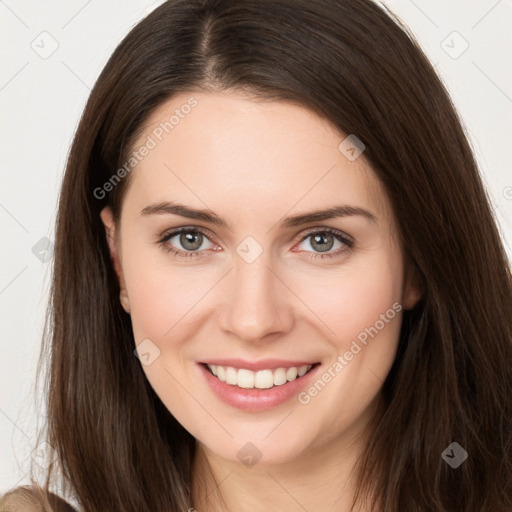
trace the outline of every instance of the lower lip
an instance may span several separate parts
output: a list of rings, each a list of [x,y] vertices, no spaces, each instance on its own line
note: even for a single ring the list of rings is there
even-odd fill
[[[270,409],[276,407],[285,403],[298,394],[306,386],[317,371],[320,365],[316,364],[308,373],[301,377],[282,385],[267,389],[244,389],[237,386],[227,384],[221,381],[209,371],[209,369],[202,364],[198,364],[200,370],[213,392],[225,403],[236,408],[248,411],[261,411]]]

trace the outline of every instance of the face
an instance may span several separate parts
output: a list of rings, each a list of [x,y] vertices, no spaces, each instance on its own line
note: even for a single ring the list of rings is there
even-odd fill
[[[339,145],[347,137],[308,109],[286,102],[256,102],[241,94],[193,93],[177,95],[155,111],[132,149],[141,156],[129,177],[119,225],[115,225],[108,207],[101,214],[107,230],[110,247],[145,375],[166,407],[209,453],[232,462],[245,463],[251,459],[270,464],[292,462],[302,455],[329,449],[333,444],[350,442],[364,430],[395,357],[403,310],[412,308],[419,297],[403,258],[390,206],[383,187],[363,157]],[[332,214],[308,215],[330,209]]]

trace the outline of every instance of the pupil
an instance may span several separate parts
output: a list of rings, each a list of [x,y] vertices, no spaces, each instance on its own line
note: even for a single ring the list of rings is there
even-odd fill
[[[321,252],[329,251],[332,248],[333,244],[332,239],[332,235],[322,234],[316,234],[315,236],[314,234],[312,246],[316,249],[317,249]],[[330,238],[331,239],[331,243],[326,247],[325,245],[326,241]],[[320,244],[323,239],[323,246],[322,244],[317,247],[316,244],[320,242]]]
[[[199,248],[201,245],[200,233],[192,233],[188,232],[190,233],[182,233],[181,237],[180,238],[180,242],[182,246],[191,250],[195,250]],[[196,240],[195,244],[194,242],[194,237]],[[197,239],[199,239],[199,243],[198,244]],[[191,244],[192,246],[188,245],[186,244]]]

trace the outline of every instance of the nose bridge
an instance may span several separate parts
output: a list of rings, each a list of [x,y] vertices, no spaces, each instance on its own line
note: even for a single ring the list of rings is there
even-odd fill
[[[227,331],[231,332],[241,339],[255,341],[259,340],[269,334],[288,330],[293,320],[292,314],[284,286],[272,271],[271,251],[258,251],[256,246],[251,246],[249,240],[249,246],[240,245],[234,258],[234,269],[230,278],[228,290],[229,296],[225,303],[225,309],[222,313],[222,327]],[[249,247],[249,251],[243,251]]]

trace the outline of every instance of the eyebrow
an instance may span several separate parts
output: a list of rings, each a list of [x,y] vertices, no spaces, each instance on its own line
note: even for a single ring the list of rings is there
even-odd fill
[[[327,209],[309,212],[291,216],[288,217],[281,222],[282,227],[286,228],[299,226],[303,224],[348,216],[361,216],[373,223],[378,223],[377,217],[371,212],[363,208],[349,205],[337,205]],[[200,220],[221,227],[231,230],[229,223],[214,213],[210,210],[192,208],[185,205],[173,202],[162,202],[146,206],[140,213],[141,216],[172,214],[191,219]]]

